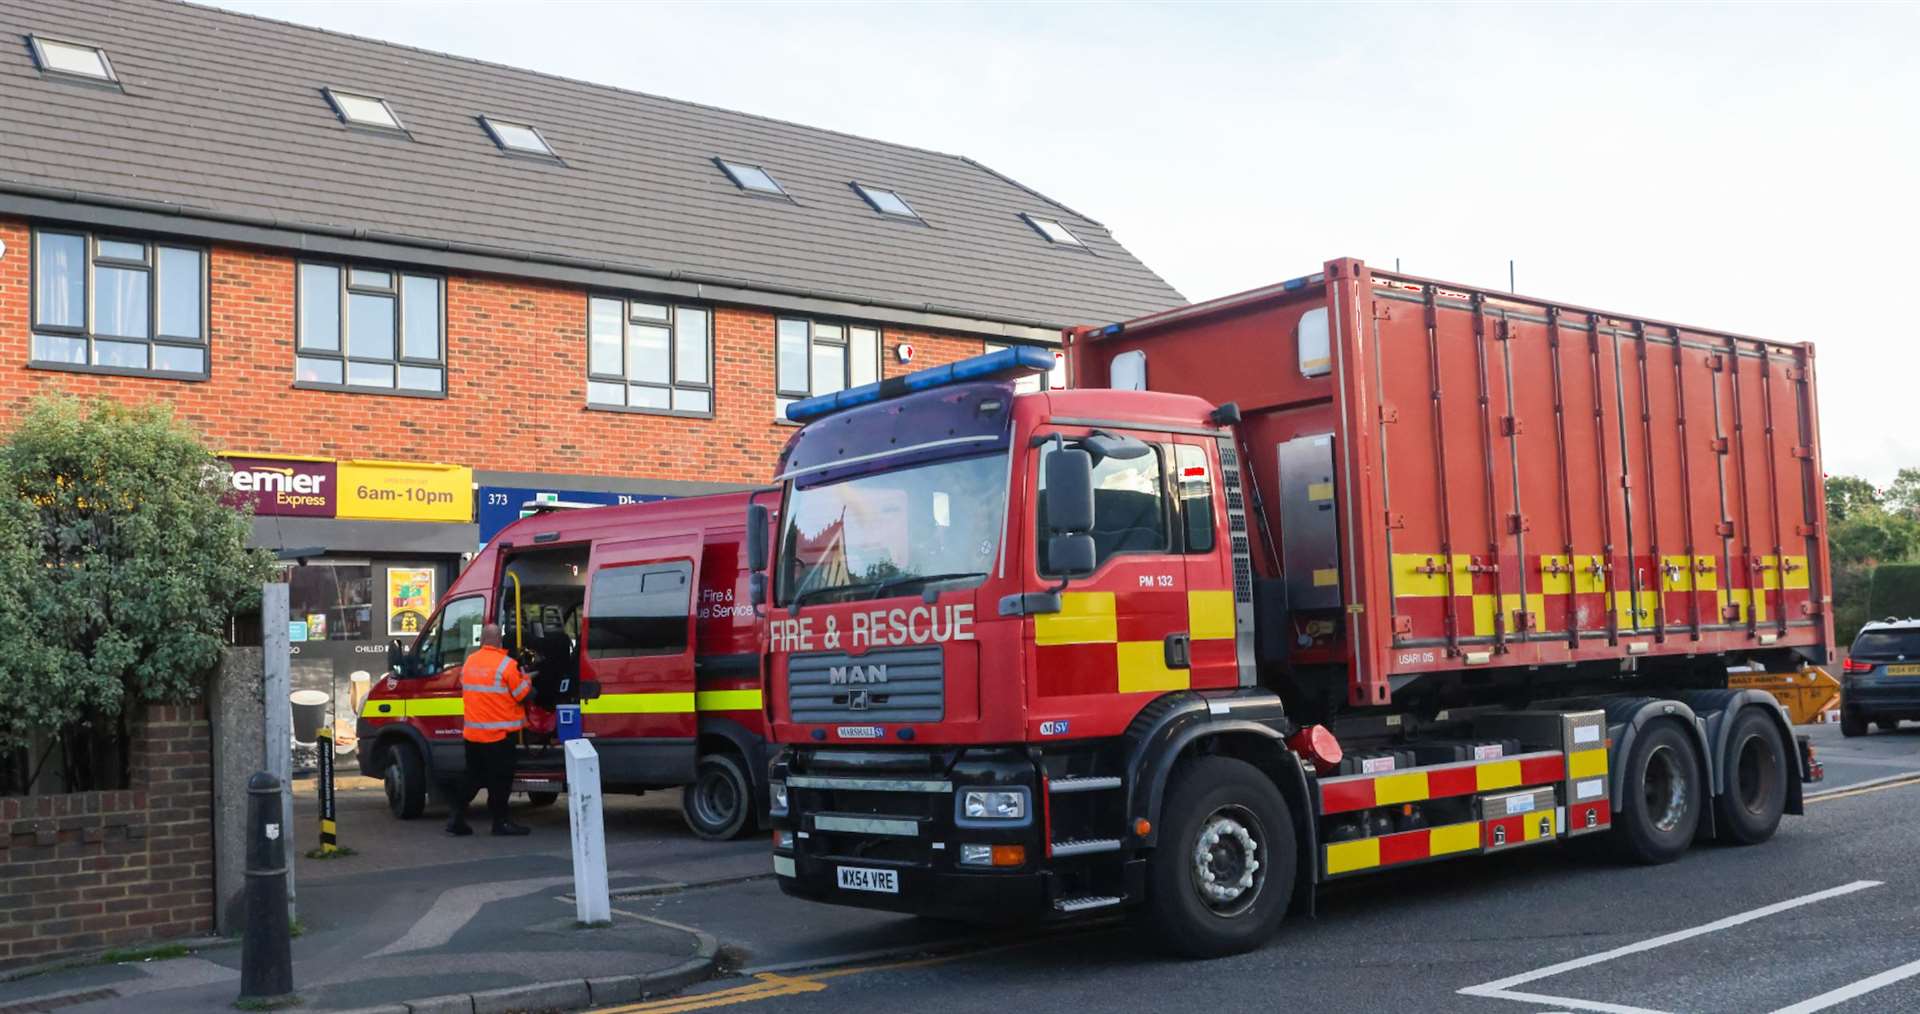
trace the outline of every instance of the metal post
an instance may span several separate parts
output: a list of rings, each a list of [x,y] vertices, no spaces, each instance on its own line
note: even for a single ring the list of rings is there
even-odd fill
[[[319,854],[324,857],[337,851],[335,802],[335,764],[333,730],[329,727],[323,727],[316,733],[317,765],[317,793],[319,824]]]
[[[592,743],[584,738],[566,742],[565,757],[574,871],[577,921],[587,926],[611,921],[606,854],[604,840],[599,760]]]
[[[267,772],[254,773],[248,781],[249,812],[241,986],[239,1000],[269,1001],[287,997],[293,992],[288,905],[288,880],[284,846],[287,836],[280,809],[283,784]]]
[[[291,794],[291,756],[292,734],[289,628],[289,586],[278,582],[264,585],[262,599],[262,620],[265,769],[277,779],[281,798],[279,826],[288,829],[294,824]],[[295,849],[291,834],[282,834],[277,843],[283,854],[282,864],[288,871],[286,894],[290,918],[296,915],[297,889],[293,879]]]

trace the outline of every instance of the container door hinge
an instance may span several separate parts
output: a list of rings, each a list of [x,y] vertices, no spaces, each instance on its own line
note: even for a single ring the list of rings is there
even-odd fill
[[[1371,303],[1372,309],[1372,319],[1377,321],[1392,320],[1392,315],[1391,306],[1383,301],[1376,300]]]
[[[1791,448],[1791,456],[1797,459],[1810,459],[1812,456],[1812,449],[1807,446],[1802,445]]]
[[[1516,436],[1524,432],[1523,420],[1515,416],[1503,416],[1501,420],[1501,435],[1508,437]]]
[[[1735,532],[1735,527],[1732,520],[1723,520],[1715,526],[1715,533],[1724,537],[1732,537]]]
[[[1412,617],[1405,615],[1393,615],[1392,620],[1392,628],[1395,636],[1410,636],[1412,632]]]
[[[1515,512],[1508,515],[1508,533],[1516,535],[1530,532],[1530,521],[1524,514]]]
[[[1402,513],[1387,511],[1385,514],[1385,527],[1391,530],[1405,529],[1405,515]]]
[[[1713,453],[1720,454],[1727,454],[1729,450],[1729,445],[1727,437],[1715,437],[1710,442],[1710,448]]]
[[[1386,403],[1381,403],[1378,408],[1381,424],[1388,424],[1397,423],[1399,419],[1397,407]]]

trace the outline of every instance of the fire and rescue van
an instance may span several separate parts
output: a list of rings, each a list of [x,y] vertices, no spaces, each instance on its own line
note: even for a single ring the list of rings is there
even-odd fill
[[[1312,911],[1319,885],[1384,870],[1593,836],[1633,862],[1672,862],[1699,838],[1746,844],[1767,840],[1819,767],[1769,694],[1728,687],[1728,668],[1782,673],[1826,662],[1832,646],[1811,349],[1418,278],[1339,259],[1308,278],[1067,336],[1074,390],[1016,393],[1015,379],[1051,368],[1051,355],[1017,348],[792,405],[796,431],[779,459],[780,521],[771,546],[751,545],[752,585],[766,609],[767,707],[778,752],[773,765],[774,868],[785,893],[825,902],[961,918],[1074,918],[1143,905],[1171,948],[1201,957],[1246,950],[1266,939],[1289,909]]]
[[[402,820],[419,816],[430,791],[437,793],[464,770],[460,668],[489,618],[502,626],[505,645],[532,677],[528,730],[521,735],[516,789],[544,806],[564,789],[564,761],[557,722],[561,705],[578,704],[579,735],[594,741],[606,792],[619,793],[685,785],[683,812],[688,823],[702,838],[728,838],[760,826],[766,812],[766,746],[755,626],[742,550],[748,493],[535,513],[510,524],[469,563],[412,645],[391,645],[388,673],[376,684],[359,715],[361,771],[383,779],[390,808]]]

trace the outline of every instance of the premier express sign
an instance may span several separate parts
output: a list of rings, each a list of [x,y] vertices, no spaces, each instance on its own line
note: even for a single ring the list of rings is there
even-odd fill
[[[257,516],[278,516],[469,523],[473,520],[472,472],[468,467],[441,464],[232,454],[222,454],[221,459],[230,466],[229,487],[237,501],[251,503]]]

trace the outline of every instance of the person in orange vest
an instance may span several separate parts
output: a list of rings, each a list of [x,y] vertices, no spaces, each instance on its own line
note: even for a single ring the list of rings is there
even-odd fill
[[[481,647],[467,657],[461,671],[464,728],[465,774],[452,797],[452,814],[445,831],[454,837],[474,834],[466,819],[467,808],[482,787],[486,788],[493,835],[514,836],[530,834],[530,829],[510,820],[508,804],[517,761],[516,734],[525,727],[525,701],[531,689],[531,682],[504,649],[501,627],[489,622],[482,627]]]

